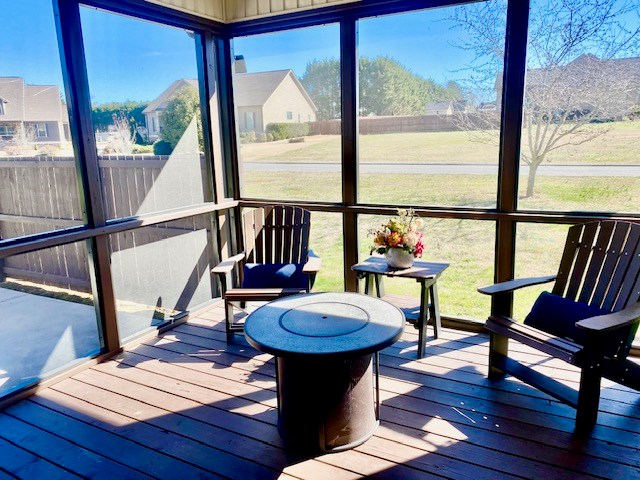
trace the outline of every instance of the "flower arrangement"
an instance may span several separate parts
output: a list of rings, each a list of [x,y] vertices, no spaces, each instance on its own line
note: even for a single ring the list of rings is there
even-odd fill
[[[425,247],[423,234],[419,231],[424,227],[424,221],[415,213],[413,209],[398,209],[398,215],[384,224],[378,229],[373,229],[368,232],[374,237],[374,244],[371,248],[370,253],[376,252],[380,254],[385,254],[392,248],[399,248],[416,257],[421,257]]]

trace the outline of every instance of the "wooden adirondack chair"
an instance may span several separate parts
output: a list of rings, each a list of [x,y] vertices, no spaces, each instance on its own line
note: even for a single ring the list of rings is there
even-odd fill
[[[485,325],[491,333],[489,367],[489,376],[494,378],[508,373],[576,408],[576,429],[588,430],[596,423],[599,404],[601,377],[640,390],[640,366],[627,358],[640,318],[640,225],[621,221],[599,221],[570,227],[557,275],[509,281],[477,289],[483,294],[496,295],[532,285],[555,281],[551,294],[545,292],[539,297],[523,325],[505,316],[491,315]],[[508,356],[508,339],[516,340],[581,368],[581,377],[578,391],[517,362]]]
[[[219,276],[225,301],[225,308],[227,343],[232,341],[234,332],[243,332],[243,325],[234,320],[234,305],[244,309],[246,302],[272,301],[283,296],[310,291],[321,265],[320,259],[309,250],[310,212],[299,207],[291,206],[270,206],[245,210],[242,217],[243,239],[244,251],[231,257],[212,269],[212,273]]]

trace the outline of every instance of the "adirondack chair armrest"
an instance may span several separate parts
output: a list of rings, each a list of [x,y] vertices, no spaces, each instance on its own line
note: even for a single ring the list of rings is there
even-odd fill
[[[316,274],[319,272],[322,263],[320,257],[317,256],[313,251],[309,250],[308,255],[308,259],[303,268],[303,273],[308,274]]]
[[[238,262],[239,262],[245,258],[245,252],[240,253],[235,255],[223,261],[214,267],[211,271],[211,273],[221,275],[225,275],[232,271]]]
[[[589,332],[606,332],[615,330],[632,324],[640,320],[640,301],[620,311],[605,315],[597,316],[582,320],[576,323],[576,326]]]
[[[547,283],[555,280],[557,275],[551,275],[549,276],[524,278],[511,280],[483,287],[480,287],[476,290],[480,293],[487,295],[493,295],[495,294],[513,291],[518,289],[530,286]]]

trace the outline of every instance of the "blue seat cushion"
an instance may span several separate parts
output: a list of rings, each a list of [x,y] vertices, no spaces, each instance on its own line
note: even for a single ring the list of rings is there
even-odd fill
[[[304,264],[292,264],[294,263],[285,264],[281,263],[269,264],[246,263],[244,269],[242,288],[293,288],[306,289],[308,280],[307,276],[302,270]]]
[[[610,311],[562,297],[545,291],[541,293],[534,304],[532,309],[525,319],[523,323],[558,337],[566,338],[580,344],[584,344],[585,335],[584,332],[574,325],[579,321],[591,317],[612,313]]]

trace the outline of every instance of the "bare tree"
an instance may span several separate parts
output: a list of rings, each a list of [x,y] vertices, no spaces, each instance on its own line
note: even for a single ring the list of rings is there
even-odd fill
[[[638,103],[640,88],[640,3],[635,0],[562,0],[552,1],[532,0],[527,58],[527,71],[523,118],[523,141],[521,159],[529,168],[526,196],[533,195],[537,170],[540,164],[547,159],[549,153],[567,146],[582,144],[606,133],[608,128],[592,128],[591,123],[620,120]],[[472,83],[476,86],[494,84],[498,95],[501,91],[506,9],[506,1],[493,0],[483,4],[456,9],[452,19],[457,27],[465,28],[469,33],[468,40],[457,46],[472,53],[474,57],[469,69]],[[478,131],[478,118],[472,123],[462,118],[461,125],[467,130],[474,130],[473,139],[486,142],[487,136]],[[482,130],[489,131],[498,129],[497,115],[481,115]]]
[[[114,135],[110,139],[108,144],[105,149],[105,153],[126,154],[131,154],[135,143],[135,131],[131,127],[128,118],[122,114],[119,115],[114,113],[112,116],[114,128],[113,131]]]

